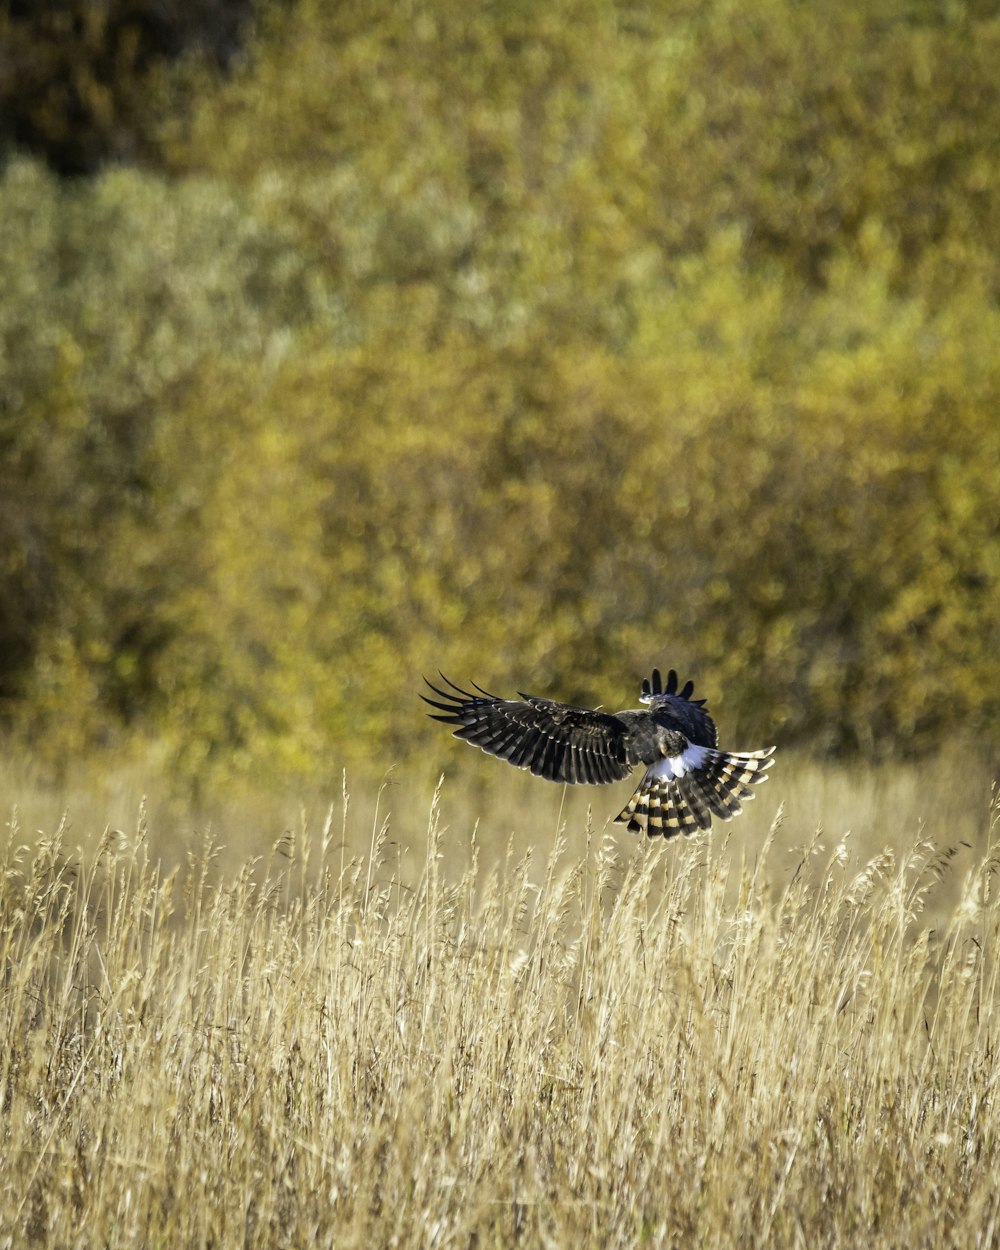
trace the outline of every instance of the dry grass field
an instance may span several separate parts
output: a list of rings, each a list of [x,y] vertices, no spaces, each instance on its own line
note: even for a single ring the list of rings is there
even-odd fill
[[[299,815],[260,857],[217,847],[204,831],[166,839],[152,806],[121,833],[100,823],[121,823],[105,793],[69,825],[38,827],[43,799],[26,784],[24,809],[7,815],[0,884],[0,967],[0,1246],[433,1247],[832,1246],[983,1247],[1000,1243],[998,1164],[998,849],[980,783],[947,765],[866,776],[789,762],[740,820],[696,841],[648,845],[602,824],[617,809],[607,790],[569,795],[502,770],[506,798],[466,812],[454,779],[431,801],[413,778],[312,820]]]

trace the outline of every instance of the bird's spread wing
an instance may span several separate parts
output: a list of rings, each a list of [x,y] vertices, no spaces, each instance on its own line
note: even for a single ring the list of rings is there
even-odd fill
[[[487,752],[548,780],[571,783],[605,784],[625,778],[637,761],[627,747],[627,723],[618,716],[522,694],[520,700],[501,699],[475,686],[476,694],[462,689],[442,676],[448,690],[426,683],[438,699],[420,696],[440,713],[432,718],[456,727],[454,734]]]

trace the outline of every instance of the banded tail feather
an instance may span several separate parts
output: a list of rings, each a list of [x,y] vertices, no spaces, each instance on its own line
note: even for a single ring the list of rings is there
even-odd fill
[[[697,748],[689,747],[681,756],[661,760],[649,767],[628,803],[615,819],[615,823],[625,823],[630,832],[646,832],[649,837],[661,836],[669,838],[682,834],[688,836],[711,826],[713,815],[728,821],[741,812],[743,803],[756,797],[751,786],[767,780],[767,770],[772,765],[774,748],[742,753],[703,749],[695,755]]]

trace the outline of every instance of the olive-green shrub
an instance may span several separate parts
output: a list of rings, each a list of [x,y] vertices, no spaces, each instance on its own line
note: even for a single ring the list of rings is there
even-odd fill
[[[912,754],[957,733],[994,738],[1000,722],[1000,467],[1000,317],[999,21],[988,13],[888,0],[823,8],[781,0],[616,5],[607,0],[564,0],[549,7],[300,3],[266,8],[249,56],[228,76],[185,65],[164,89],[157,169],[109,170],[90,182],[60,186],[27,160],[8,162],[0,187],[0,475],[0,692],[6,724],[53,754],[143,734],[168,742],[185,777],[213,770],[319,774],[336,758],[357,767],[427,749],[413,686],[421,670],[573,699],[628,703],[649,664],[675,665],[696,678],[735,738],[772,737],[829,753]]]

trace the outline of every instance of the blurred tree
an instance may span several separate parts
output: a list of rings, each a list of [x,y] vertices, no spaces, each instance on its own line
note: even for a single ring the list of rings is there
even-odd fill
[[[707,686],[735,736],[778,732],[824,751],[916,752],[956,733],[1000,728],[1000,535],[998,528],[1000,109],[994,66],[1000,22],[970,6],[858,0],[825,9],[788,0],[633,3],[573,0],[537,7],[304,1],[263,10],[249,55],[226,75],[187,62],[162,78],[175,109],[159,132],[169,176],[118,169],[62,186],[30,160],[10,161],[0,184],[0,679],[9,725],[63,753],[116,734],[165,735],[188,777],[210,768],[323,772],[334,748],[349,762],[414,749],[410,675],[437,664],[493,682],[515,679],[581,702],[604,697],[653,662],[681,666]]]
[[[0,459],[0,699],[15,699],[47,646],[77,648],[85,665],[94,665],[106,704],[127,720],[150,693],[143,678],[166,629],[142,577],[144,545],[120,548],[115,537],[140,523],[156,528],[157,466],[150,458],[161,421],[168,423],[217,335],[233,360],[278,350],[290,327],[300,323],[325,328],[332,339],[345,332],[311,291],[307,264],[218,185],[193,179],[176,186],[130,171],[113,171],[94,181],[64,185],[34,162],[20,160],[8,165],[0,190]],[[181,456],[171,472],[185,472]]]
[[[161,122],[155,88],[157,66],[195,52],[224,68],[238,52],[256,9],[255,0],[41,0],[4,0],[0,7],[0,153],[13,147],[39,155],[60,175],[90,174],[105,163],[148,159],[153,149],[150,145]]]

